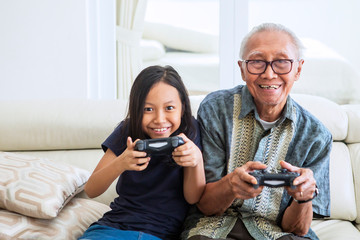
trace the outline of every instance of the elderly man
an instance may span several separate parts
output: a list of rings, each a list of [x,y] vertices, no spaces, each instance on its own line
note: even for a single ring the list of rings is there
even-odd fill
[[[307,238],[318,239],[310,227],[314,215],[319,217],[330,215],[329,172],[329,157],[332,141],[332,136],[322,123],[288,96],[293,85],[299,78],[303,66],[301,42],[291,31],[281,25],[267,23],[254,28],[243,40],[240,52],[241,59],[238,63],[245,86],[238,86],[229,90],[222,90],[209,94],[200,105],[198,117],[201,128],[207,184],[205,191],[195,210],[189,213],[182,236],[185,239],[195,240],[200,239],[302,239]],[[292,182],[297,188],[261,186],[255,189],[253,184],[257,184],[257,180],[250,173],[256,170],[264,169],[275,174],[282,168],[300,175]]]

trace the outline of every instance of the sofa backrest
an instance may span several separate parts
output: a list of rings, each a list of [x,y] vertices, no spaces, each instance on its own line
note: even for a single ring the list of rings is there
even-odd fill
[[[113,130],[120,121],[124,118],[127,106],[126,101],[118,100],[50,100],[48,101],[0,101],[1,116],[0,121],[0,150],[5,151],[44,150],[84,149],[99,148],[101,144],[105,139]]]
[[[0,151],[10,151],[21,152],[60,161],[67,162],[86,169],[92,172],[103,154],[100,146],[117,125],[125,116],[128,102],[120,100],[76,100],[62,101],[50,100],[48,101],[0,101],[1,116],[0,121]],[[332,134],[334,141],[330,158],[331,218],[355,220],[360,224],[360,217],[356,214],[360,212],[360,105],[350,105],[342,106],[323,98],[309,95],[297,94],[290,95],[301,105],[322,121]],[[114,185],[103,195],[96,200],[109,204],[116,195]],[[204,96],[191,96],[192,111],[195,116],[199,105]]]

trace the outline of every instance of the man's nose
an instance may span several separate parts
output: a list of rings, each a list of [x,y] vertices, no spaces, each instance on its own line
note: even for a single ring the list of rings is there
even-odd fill
[[[270,64],[269,63],[266,67],[265,72],[262,74],[264,78],[266,78],[271,79],[275,77],[275,74],[277,77],[277,75],[273,70]]]

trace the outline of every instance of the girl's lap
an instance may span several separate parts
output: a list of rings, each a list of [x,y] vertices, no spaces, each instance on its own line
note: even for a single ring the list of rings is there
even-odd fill
[[[106,226],[98,225],[94,225],[90,227],[89,227],[80,238],[77,239],[82,240],[96,240],[100,239],[105,240],[118,240],[122,239],[127,240],[161,240],[161,239],[152,235],[145,233],[137,231],[134,231],[122,230]]]

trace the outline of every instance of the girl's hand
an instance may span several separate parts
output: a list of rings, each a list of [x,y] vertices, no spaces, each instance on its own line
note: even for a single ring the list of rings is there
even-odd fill
[[[146,153],[144,152],[136,151],[134,150],[136,140],[135,142],[132,142],[132,141],[131,137],[127,137],[127,147],[125,151],[117,158],[119,165],[124,171],[127,170],[141,171],[145,169],[148,165],[150,160],[150,157],[146,157]]]
[[[178,147],[173,151],[172,156],[175,162],[179,165],[185,167],[195,167],[203,160],[201,151],[200,150],[192,141],[185,136],[182,132],[179,136],[183,139],[185,143],[182,145]]]

